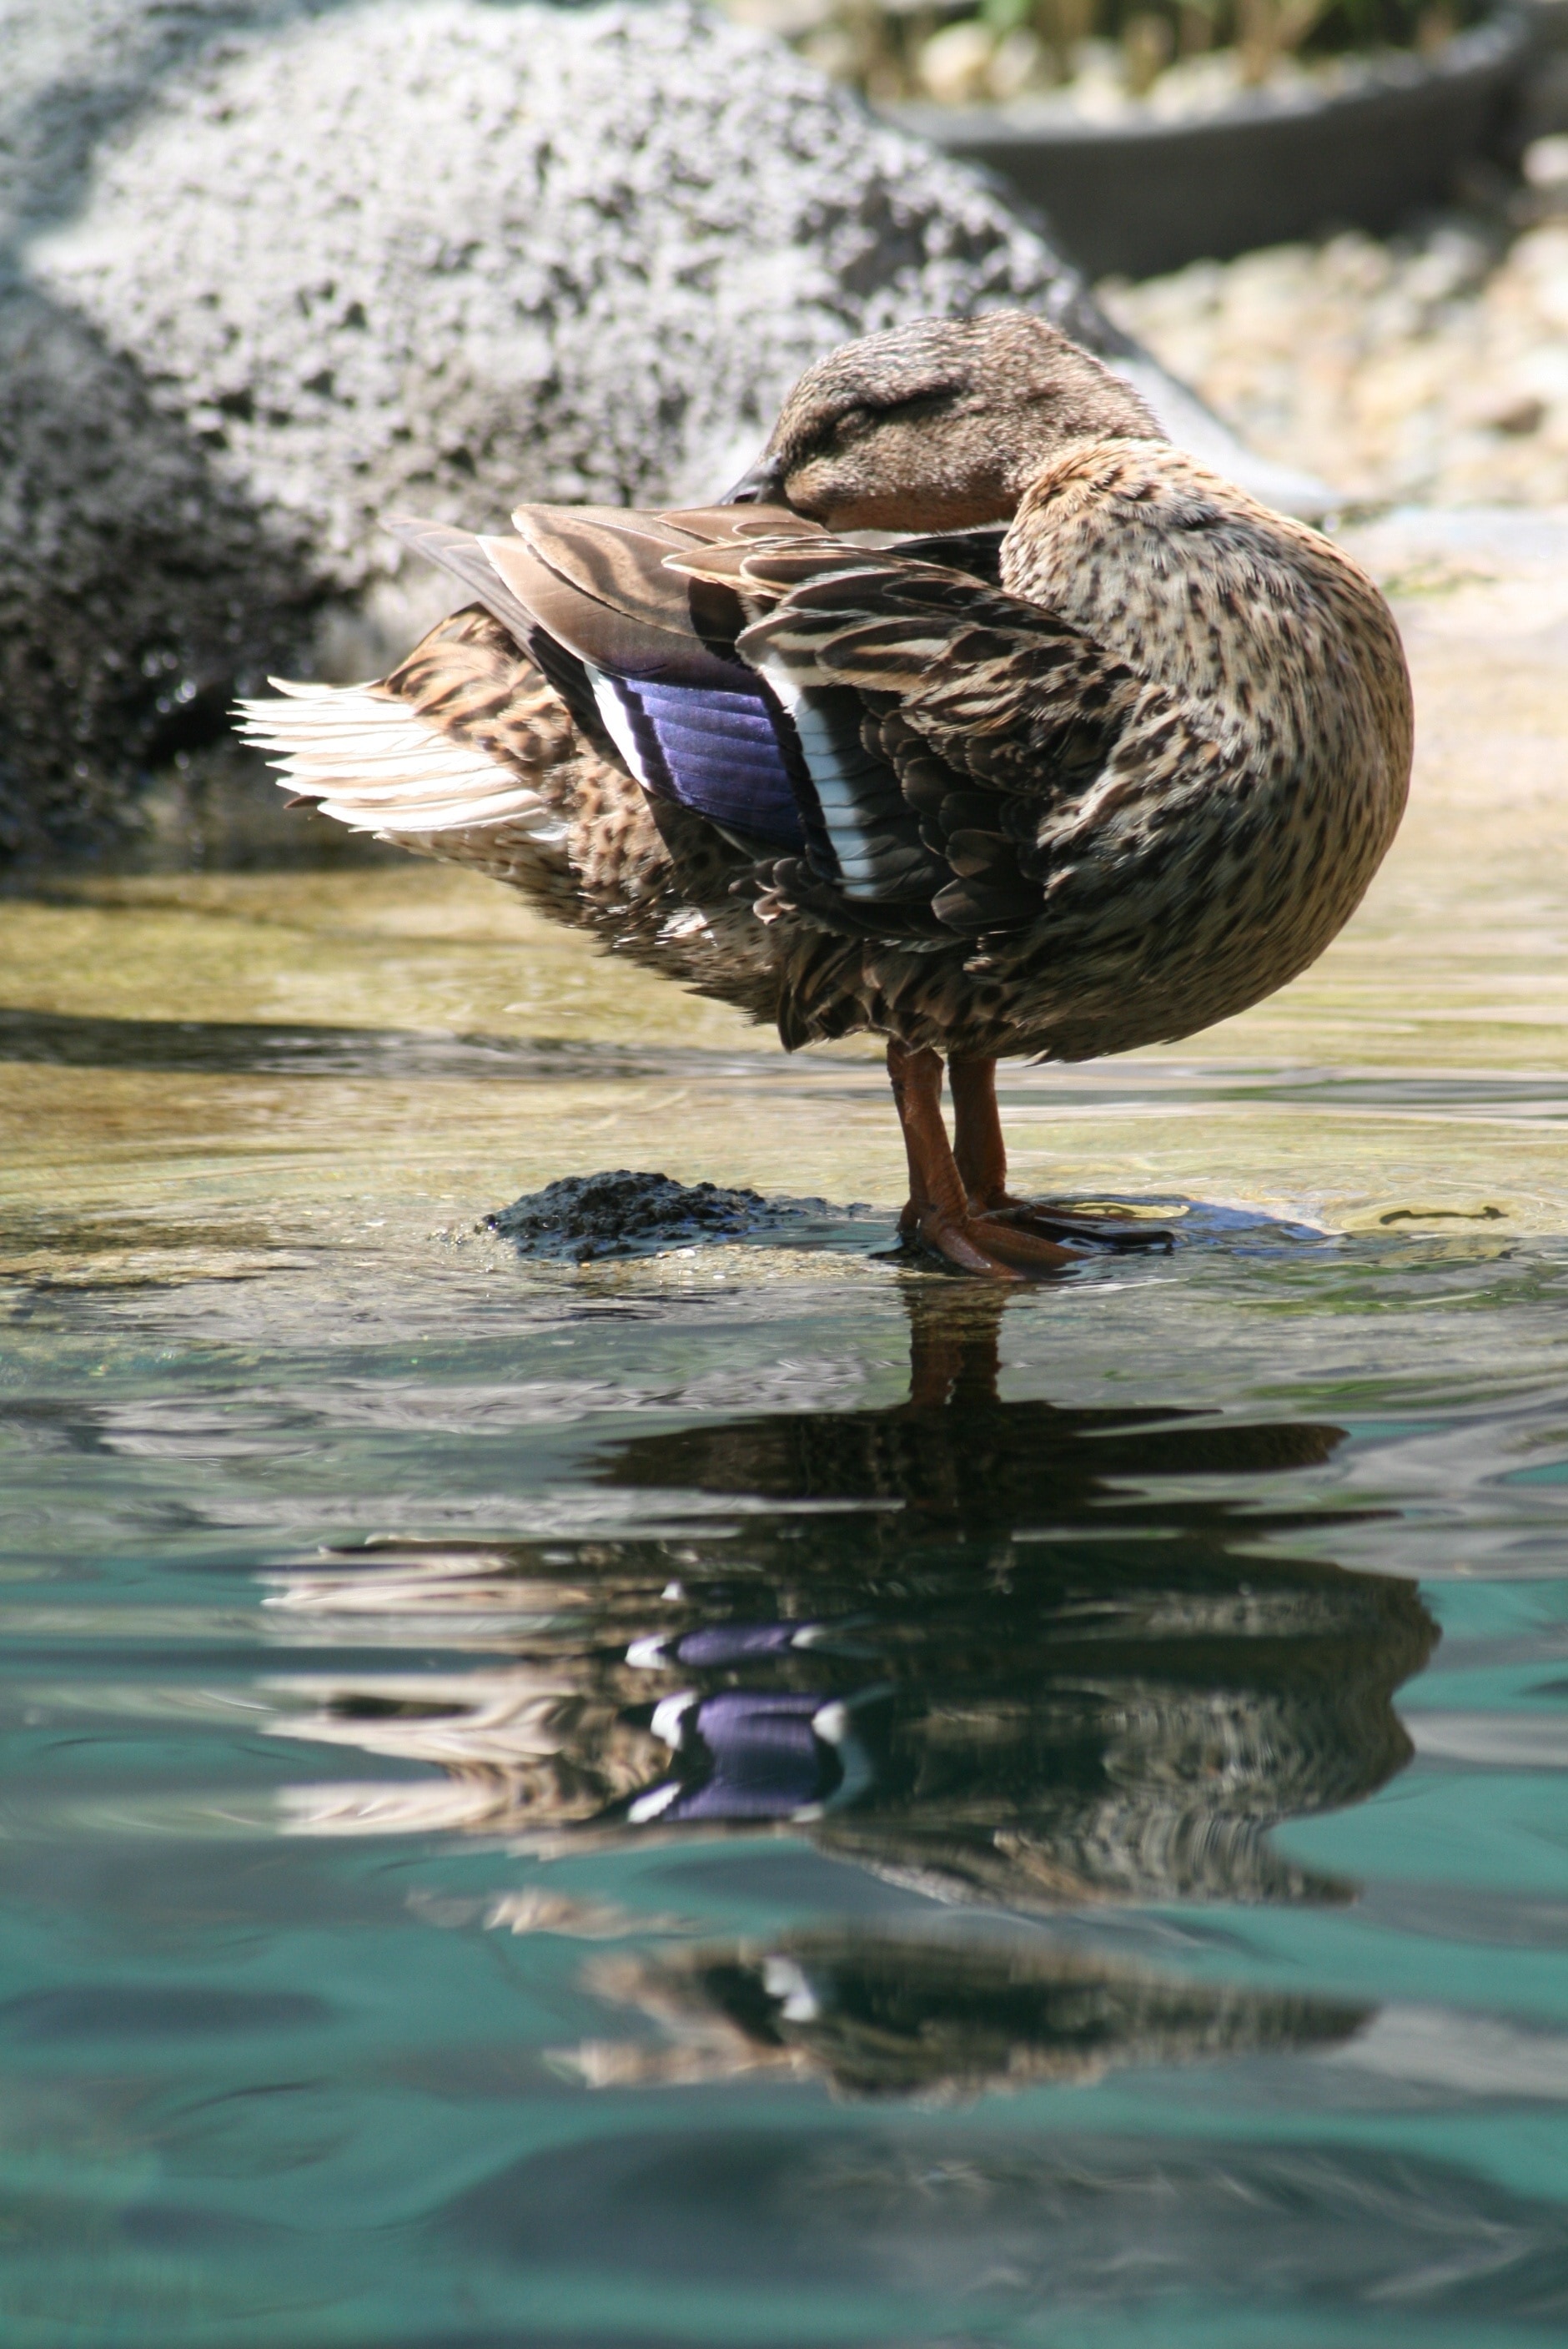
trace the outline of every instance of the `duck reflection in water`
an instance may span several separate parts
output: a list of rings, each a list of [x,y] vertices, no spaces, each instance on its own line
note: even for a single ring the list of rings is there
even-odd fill
[[[1087,2085],[1128,2064],[1175,2064],[1345,2043],[1374,2011],[1362,2004],[1168,1977],[1044,1941],[964,1945],[945,1937],[826,1930],[782,1935],[769,1941],[599,1959],[588,1968],[589,1983],[603,1998],[636,2011],[660,2025],[661,2041],[596,2039],[570,2051],[570,2064],[594,2087],[690,2085],[759,2074],[821,2079],[848,2097],[911,2096],[944,2101],[1037,2085]]]
[[[783,1834],[948,1905],[949,1930],[892,1937],[847,1929],[596,1961],[595,1988],[660,2023],[664,2044],[590,2043],[573,2060],[595,2083],[711,2079],[759,2071],[816,2074],[848,2094],[940,2093],[1095,2076],[1109,2065],[1338,2041],[1357,2027],[1361,2009],[1150,1976],[1038,1935],[975,1930],[976,1909],[1050,1915],[1118,1900],[1329,1900],[1353,1889],[1281,1857],[1269,1839],[1274,1824],[1364,1799],[1409,1758],[1391,1695],[1426,1659],[1438,1633],[1411,1584],[1278,1551],[1269,1537],[1334,1524],[1331,1513],[1282,1504],[1279,1481],[1329,1461],[1344,1432],[1321,1423],[1219,1420],[1171,1408],[1071,1407],[998,1396],[1002,1294],[922,1283],[908,1289],[913,1358],[909,1398],[889,1408],[713,1419],[608,1444],[597,1474],[667,1525],[700,1493],[706,1514],[669,1535],[486,1546],[386,1545],[273,1577],[273,1607],[355,1640],[484,1652],[474,1670],[284,1680],[278,1733],[439,1766],[438,1780],[298,1787],[288,1800],[294,1831],[324,1835],[454,1828],[551,1856],[636,1839]],[[570,1901],[500,1900],[491,1921],[572,1930]]]
[[[913,1337],[910,1397],[891,1408],[715,1419],[608,1445],[597,1472],[604,1484],[649,1495],[649,1516],[678,1522],[677,1494],[733,1495],[746,1508],[668,1537],[374,1548],[273,1578],[274,1608],[377,1620],[377,1640],[485,1650],[484,1668],[447,1674],[365,1673],[276,1684],[310,1705],[278,1721],[280,1733],[440,1766],[440,1782],[299,1789],[290,1799],[296,1831],[359,1833],[442,1826],[517,1837],[546,1850],[607,1838],[779,1831],[940,1898],[1030,1908],[1120,1899],[1325,1899],[1348,1890],[1274,1852],[1272,1825],[1364,1799],[1409,1758],[1391,1694],[1428,1655],[1437,1630],[1410,1584],[1270,1549],[1265,1537],[1335,1520],[1278,1504],[1277,1480],[1329,1460],[1344,1432],[1325,1423],[1204,1419],[1181,1411],[1000,1400],[997,1340],[1007,1298],[922,1282],[907,1291]],[[1269,1479],[1264,1494],[1214,1491],[1218,1479]]]

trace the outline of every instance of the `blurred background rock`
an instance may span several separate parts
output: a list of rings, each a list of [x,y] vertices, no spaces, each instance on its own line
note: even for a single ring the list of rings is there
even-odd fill
[[[1044,309],[1139,380],[1177,437],[1277,503],[1307,514],[1409,498],[1538,503],[1568,498],[1568,0],[1538,0],[1509,142],[1473,160],[1450,202],[1378,238],[1358,230],[1091,291],[1045,224],[991,181],[865,109],[904,93],[1158,120],[1241,102],[1290,110],[1470,36],[1446,0],[1173,0],[1165,9],[1069,0],[872,9],[858,0],[735,0],[763,29],[679,0],[578,10],[460,0],[0,0],[0,861],[143,834],[181,860],[320,851],[327,827],[284,824],[270,788],[232,746],[226,709],[273,669],[366,675],[446,606],[438,583],[407,572],[377,518],[398,508],[490,527],[521,497],[654,502],[713,494],[754,450],[788,382],[823,347],[908,316],[1018,303]]]
[[[571,11],[470,0],[14,0],[1,21],[0,190],[6,248],[0,308],[0,854],[104,836],[132,815],[139,778],[204,773],[233,697],[281,667],[364,676],[449,606],[428,568],[408,578],[378,518],[397,509],[493,528],[521,498],[658,502],[716,495],[754,454],[787,385],[824,347],[904,317],[1011,303],[1040,307],[1101,347],[1123,347],[1069,266],[971,175],[886,126],[779,44],[686,3]]]
[[[1111,313],[1191,383],[1260,450],[1326,475],[1350,502],[1551,504],[1568,501],[1568,134],[1539,134],[1522,151],[1522,184],[1479,172],[1454,209],[1384,240],[1347,232],[1315,245],[1280,246],[1222,264],[1203,263],[1138,285],[1114,281],[1099,289]]]
[[[1324,194],[1325,235],[1218,261],[1192,253],[1185,268],[1132,284],[1122,274],[1096,288],[1109,312],[1260,451],[1326,479],[1352,505],[1412,501],[1548,504],[1568,499],[1568,0],[1524,0],[1523,7],[1490,13],[1493,26],[1522,30],[1518,67],[1470,151],[1436,183],[1444,201],[1411,208],[1380,237],[1357,231],[1351,192]],[[1457,38],[1488,17],[1475,0],[728,0],[736,15],[776,26],[809,56],[885,105],[934,100],[904,113],[941,135],[942,108],[963,151],[984,151],[988,114],[997,161],[1029,181],[1021,135],[1069,135],[1056,185],[1089,162],[1094,127],[1115,127],[1123,170],[1140,169],[1133,134],[1275,109],[1277,119],[1453,52]],[[1082,250],[1064,212],[1066,250]],[[1191,171],[1212,160],[1192,148]]]

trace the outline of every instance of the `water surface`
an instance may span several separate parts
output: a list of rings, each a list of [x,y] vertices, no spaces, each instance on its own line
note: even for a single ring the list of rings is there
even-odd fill
[[[1173,1053],[1007,1078],[1003,1102],[1023,1180],[1060,1195],[1166,1201],[1179,1243],[1004,1299],[895,1257],[898,1152],[882,1076],[860,1050],[788,1063],[761,1034],[588,955],[463,876],[407,869],[52,878],[1,905],[0,2061],[1,2330],[7,2344],[324,2349],[326,2344],[1488,2344],[1568,2334],[1568,1389],[1566,822],[1539,782],[1559,703],[1511,704],[1538,750],[1484,765],[1435,621],[1423,785],[1404,845],[1354,931],[1276,1004]],[[638,1164],[836,1203],[781,1238],[586,1268],[520,1263],[481,1216],[561,1174]]]

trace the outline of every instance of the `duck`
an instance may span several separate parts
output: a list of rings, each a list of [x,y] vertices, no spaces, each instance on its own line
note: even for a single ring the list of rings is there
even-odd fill
[[[805,370],[749,471],[714,506],[658,512],[523,504],[502,536],[393,517],[392,535],[444,570],[469,597],[383,678],[350,687],[273,680],[274,696],[242,704],[242,732],[270,757],[294,800],[413,852],[475,867],[611,950],[775,1028],[787,1050],[867,1032],[882,1037],[910,1174],[903,1237],[947,1268],[1009,1282],[1066,1268],[1100,1243],[1140,1235],[1013,1195],[995,1096],[998,1061],[1073,1061],[1179,1040],[1247,1009],[1306,969],[1357,909],[1397,833],[1408,789],[1414,729],[1409,678],[1395,620],[1372,578],[1326,534],[1269,509],[1171,442],[1131,387],[1038,315],[1001,311],[899,326],[843,346]]]

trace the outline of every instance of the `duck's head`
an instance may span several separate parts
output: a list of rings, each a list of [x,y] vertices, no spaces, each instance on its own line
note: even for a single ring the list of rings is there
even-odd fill
[[[1163,439],[1153,416],[1131,388],[1043,318],[1020,311],[997,311],[969,319],[917,321],[841,347],[810,367],[789,393],[763,454],[724,502],[783,503],[833,530],[946,531],[1011,520],[1026,485],[1057,450],[1083,439]]]

